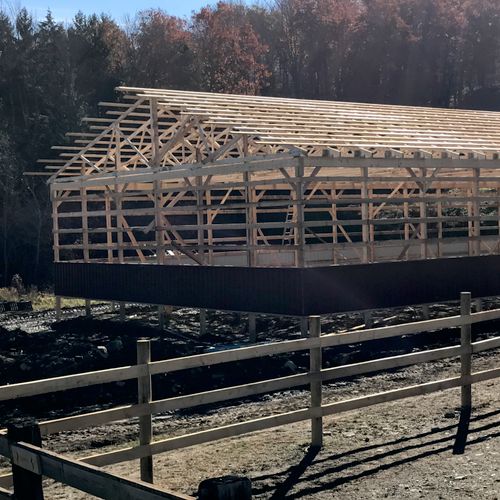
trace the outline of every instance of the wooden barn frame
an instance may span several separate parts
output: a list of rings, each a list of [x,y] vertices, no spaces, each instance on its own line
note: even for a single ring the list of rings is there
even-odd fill
[[[103,118],[88,118],[90,133],[69,133],[75,143],[54,148],[62,151],[58,160],[40,160],[51,173],[49,181],[53,208],[54,262],[252,267],[257,268],[307,268],[500,254],[500,113],[492,112],[303,100],[122,87],[123,102],[103,104]]]

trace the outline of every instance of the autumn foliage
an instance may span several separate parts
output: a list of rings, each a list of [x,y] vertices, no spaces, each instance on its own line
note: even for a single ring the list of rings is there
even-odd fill
[[[19,272],[27,283],[50,281],[51,244],[49,204],[43,178],[26,178],[22,172],[36,169],[35,159],[51,155],[50,145],[66,142],[65,131],[81,128],[81,117],[98,112],[96,103],[115,99],[115,85],[155,87],[306,98],[500,110],[500,0],[271,0],[259,4],[221,2],[193,13],[189,19],[179,19],[162,10],[156,9],[140,12],[126,23],[120,23],[106,15],[77,15],[69,26],[58,23],[49,12],[44,20],[37,21],[23,8],[14,15],[0,11],[0,284],[9,283],[12,275]]]
[[[201,87],[209,91],[248,94],[258,94],[265,85],[269,72],[263,62],[263,57],[269,48],[262,43],[246,16],[245,9],[220,2],[216,8],[206,7],[194,16],[192,26],[192,31],[199,63],[200,83]]]

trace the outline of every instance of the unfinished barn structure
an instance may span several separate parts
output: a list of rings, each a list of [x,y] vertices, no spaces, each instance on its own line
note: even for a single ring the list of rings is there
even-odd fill
[[[122,102],[102,103],[102,117],[88,118],[89,132],[68,133],[74,143],[53,148],[61,151],[57,160],[41,160],[50,173],[57,294],[84,297],[298,315],[447,299],[466,288],[478,296],[500,294],[496,272],[500,262],[500,113],[491,112],[319,101],[121,87]]]

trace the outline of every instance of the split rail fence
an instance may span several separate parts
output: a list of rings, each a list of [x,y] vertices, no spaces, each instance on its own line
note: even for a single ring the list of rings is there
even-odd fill
[[[472,355],[483,351],[500,347],[500,336],[475,342],[471,340],[471,324],[500,319],[500,309],[471,313],[471,294],[465,291],[461,296],[461,308],[460,315],[371,329],[321,335],[320,316],[311,317],[309,321],[309,338],[270,343],[217,352],[151,362],[149,340],[139,340],[137,348],[138,356],[136,365],[15,384],[0,386],[0,401],[9,400],[94,385],[134,379],[138,379],[138,403],[70,417],[41,422],[38,426],[43,437],[55,433],[100,425],[124,419],[139,418],[140,436],[139,445],[98,454],[81,459],[77,463],[100,467],[137,459],[141,460],[141,480],[153,482],[153,456],[160,453],[310,419],[312,429],[311,444],[316,447],[321,446],[323,437],[322,422],[323,417],[386,402],[423,395],[461,386],[461,409],[469,412],[472,404],[471,385],[500,377],[500,367],[472,373]],[[310,405],[306,408],[154,441],[152,434],[152,415],[159,413],[227,401],[302,386],[310,386]],[[310,368],[308,372],[236,386],[152,401],[151,376],[189,369],[282,354],[297,351],[309,351]],[[322,402],[322,383],[338,379],[413,365],[453,357],[460,357],[461,373],[457,376],[327,404]],[[451,328],[461,328],[460,345],[438,348],[329,368],[322,368],[322,349],[401,336],[412,335]],[[6,435],[0,435],[0,454],[9,457],[13,456],[12,449],[19,449],[28,454],[51,457],[50,453],[43,450],[35,450],[24,444],[9,444]],[[8,486],[12,478],[9,474],[0,479],[0,486]]]

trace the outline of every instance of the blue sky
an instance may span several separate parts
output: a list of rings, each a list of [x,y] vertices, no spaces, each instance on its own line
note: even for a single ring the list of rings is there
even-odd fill
[[[215,4],[217,0],[99,0],[79,0],[75,1],[55,0],[0,0],[0,7],[11,12],[17,10],[21,7],[26,7],[38,20],[42,19],[49,8],[52,12],[54,17],[57,21],[66,22],[70,21],[76,12],[81,10],[85,13],[105,13],[110,15],[119,22],[123,20],[127,14],[133,15],[138,11],[150,8],[156,8],[160,7],[170,14],[182,17],[190,15],[192,11],[208,4]]]

